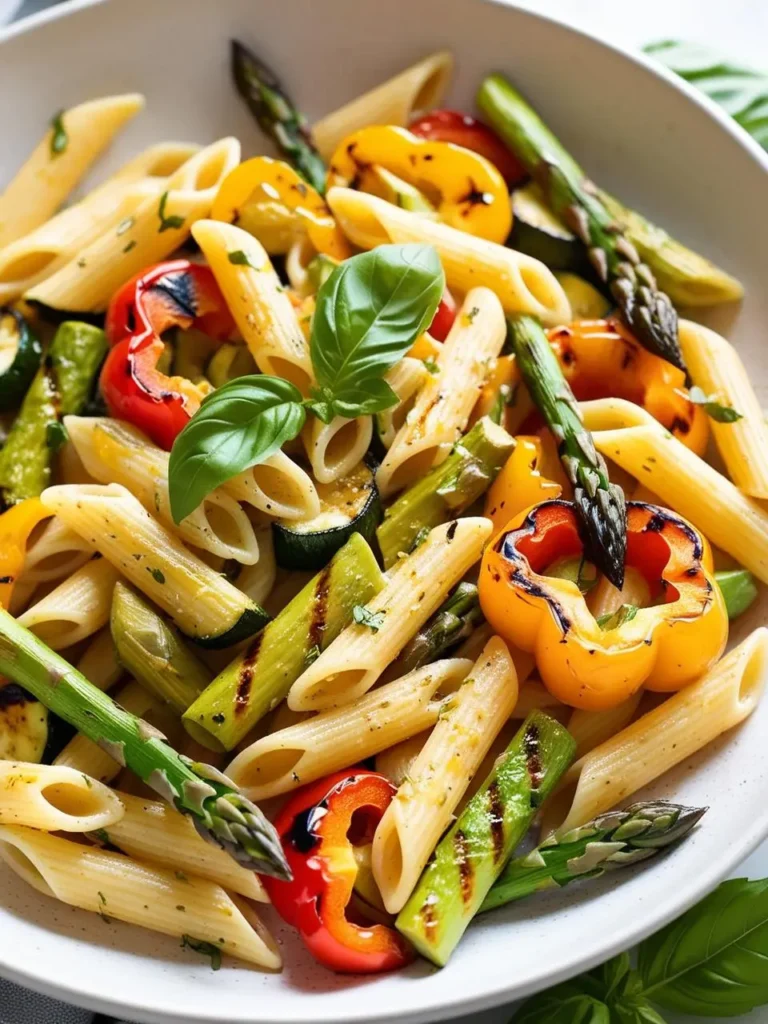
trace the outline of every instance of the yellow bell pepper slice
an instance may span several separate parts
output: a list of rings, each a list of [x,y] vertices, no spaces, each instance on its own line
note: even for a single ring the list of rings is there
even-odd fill
[[[512,222],[512,212],[506,183],[496,167],[480,155],[455,144],[418,138],[406,129],[388,125],[363,128],[345,138],[336,150],[330,164],[328,186],[358,186],[364,191],[376,191],[379,184],[370,181],[372,167],[382,167],[413,185],[434,202],[441,220],[453,227],[482,238],[502,244],[507,240]]]
[[[543,447],[540,437],[520,435],[515,438],[516,445],[514,449],[486,494],[484,516],[492,520],[495,533],[517,518],[521,512],[543,501],[559,498],[564,491],[561,483],[550,478],[542,472]]]
[[[43,520],[50,517],[51,513],[38,498],[29,498],[13,506],[0,516],[0,606],[7,610],[10,604],[14,586],[24,566],[27,542],[34,528]]]
[[[338,260],[344,260],[352,254],[352,249],[337,224],[323,198],[285,162],[262,156],[245,161],[232,170],[223,181],[214,200],[211,215],[212,219],[228,223],[236,223],[243,210],[252,205],[278,204],[298,217],[315,249]]]

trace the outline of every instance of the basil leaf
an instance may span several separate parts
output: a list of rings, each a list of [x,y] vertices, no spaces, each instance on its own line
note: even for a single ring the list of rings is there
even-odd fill
[[[310,350],[314,371],[322,398],[341,396],[348,416],[383,410],[391,406],[391,389],[384,390],[376,383],[407,351],[419,335],[430,325],[444,290],[444,274],[435,250],[430,245],[382,245],[374,250],[351,257],[335,268],[318,293],[316,309],[313,317]],[[353,397],[358,388],[365,392],[359,404]]]
[[[352,610],[353,619],[355,623],[366,626],[374,632],[378,632],[384,623],[385,616],[385,612],[381,611],[376,613],[370,611],[367,607],[359,605],[355,605]]]
[[[668,1008],[686,1013],[710,1016],[737,1016],[768,1002],[768,880],[752,881],[738,879],[728,881],[674,922],[643,942],[639,948],[638,968],[643,982],[643,995]]]
[[[287,380],[266,375],[250,375],[237,378],[206,397],[198,410],[175,440],[169,461],[169,490],[172,515],[177,523],[191,513],[212,490],[237,474],[268,459],[287,441],[297,436],[303,426],[306,415],[299,390]]]
[[[744,417],[732,407],[718,402],[715,396],[707,396],[703,389],[697,386],[692,386],[688,392],[687,397],[691,403],[702,406],[709,417],[717,422],[726,423],[736,422]]]
[[[360,383],[353,388],[343,389],[334,393],[331,404],[335,415],[348,418],[381,412],[398,404],[398,396],[383,378],[371,378]]]
[[[713,51],[697,45],[667,40],[651,44],[645,48],[647,52],[705,94],[716,103],[756,140],[763,148],[768,149],[768,76],[753,70],[734,66]]]
[[[524,1003],[512,1020],[512,1024],[611,1024],[609,1007],[599,999],[581,991],[578,985],[578,981],[567,982],[536,995]]]

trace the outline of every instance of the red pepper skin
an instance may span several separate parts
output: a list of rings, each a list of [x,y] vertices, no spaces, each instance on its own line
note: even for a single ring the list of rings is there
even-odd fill
[[[455,300],[446,287],[429,329],[429,333],[436,341],[444,342],[448,335],[456,317],[457,307]]]
[[[370,974],[398,969],[410,962],[413,954],[406,940],[393,929],[381,924],[357,925],[348,920],[345,911],[351,896],[357,871],[352,845],[347,835],[355,812],[367,811],[372,824],[378,823],[397,790],[383,775],[361,769],[337,773],[302,789],[289,801],[275,821],[294,879],[286,883],[266,876],[262,880],[276,910],[287,923],[297,928],[307,948],[317,961],[336,972]]]
[[[108,309],[105,327],[108,339],[112,347],[102,370],[100,385],[111,416],[126,420],[150,436],[154,442],[167,450],[199,406],[203,393],[192,382],[180,377],[170,377],[157,370],[157,363],[163,351],[162,333],[172,327],[188,328],[194,326],[213,337],[223,341],[234,332],[234,322],[210,269],[186,260],[166,261],[142,272],[116,292]]]
[[[454,143],[479,154],[495,165],[510,187],[518,185],[528,177],[527,172],[493,130],[475,118],[458,111],[444,109],[434,111],[419,118],[409,125],[409,131],[413,134],[425,139]]]

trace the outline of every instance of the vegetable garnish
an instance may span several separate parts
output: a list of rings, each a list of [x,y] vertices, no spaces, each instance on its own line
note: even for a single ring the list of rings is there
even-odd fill
[[[715,395],[707,396],[703,389],[697,386],[692,386],[688,392],[687,400],[696,405],[702,406],[709,417],[718,423],[732,423],[744,418],[737,410],[718,401]]]
[[[396,404],[398,398],[383,377],[431,323],[444,291],[444,274],[435,250],[425,245],[387,245],[353,257],[336,267],[318,293],[309,349],[318,386],[306,400],[291,382],[263,375],[238,378],[204,399],[198,412],[179,435],[173,447],[169,467],[169,485],[172,513],[177,522],[194,510],[212,489],[248,468],[263,462],[302,430],[308,410],[328,424],[336,415],[351,418],[382,411]]]
[[[52,159],[56,158],[66,150],[69,140],[63,119],[64,111],[60,109],[51,120],[51,127],[50,154]]]

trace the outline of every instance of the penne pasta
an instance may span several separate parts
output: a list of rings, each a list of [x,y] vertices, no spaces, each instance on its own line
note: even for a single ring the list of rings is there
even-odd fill
[[[448,87],[454,64],[452,55],[447,51],[440,51],[421,60],[404,71],[334,111],[315,123],[312,128],[313,139],[322,156],[328,160],[341,142],[354,131],[370,125],[394,125],[406,127],[420,111],[439,107]]]
[[[588,598],[588,604],[593,617],[599,620],[602,616],[614,614],[622,605],[629,605],[641,608],[648,606],[651,602],[650,587],[641,572],[633,567],[626,567],[624,585],[620,591],[615,587],[602,575]],[[632,500],[645,500],[645,499],[634,496]]]
[[[120,792],[115,795],[123,806],[124,814],[118,821],[110,825],[107,834],[103,827],[98,838],[116,847],[135,860],[163,865],[175,869],[174,874],[182,882],[189,875],[205,878],[220,885],[227,890],[260,902],[269,902],[259,876],[237,864],[229,854],[207,842],[198,834],[189,816],[183,815],[166,803]]]
[[[248,504],[271,517],[290,520],[314,519],[320,512],[320,502],[313,480],[306,471],[281,450],[268,459],[228,480],[220,489],[238,501]]]
[[[251,799],[258,801],[290,791],[349,765],[361,762],[385,749],[430,727],[437,721],[444,699],[466,676],[472,666],[470,661],[462,659],[445,659],[418,669],[339,708],[328,710],[264,737],[242,750],[227,768],[227,774]]]
[[[277,570],[271,525],[267,524],[256,530],[259,552],[259,559],[257,563],[242,567],[233,580],[234,585],[258,605],[263,605],[269,597],[273,589],[277,575]]]
[[[426,730],[399,743],[379,753],[375,759],[375,770],[386,776],[398,789],[411,774],[412,767],[426,743],[431,733],[431,728]]]
[[[371,195],[335,186],[329,190],[326,198],[341,228],[354,244],[369,250],[380,244],[419,242],[433,245],[441,259],[449,288],[464,294],[481,283],[495,293],[506,313],[529,313],[537,316],[547,325],[556,326],[571,321],[570,307],[565,293],[553,273],[542,263],[534,258],[400,208]]]
[[[723,405],[735,409],[742,417],[736,421],[722,423],[710,418],[710,425],[718,448],[731,478],[740,490],[755,498],[768,499],[768,428],[761,405],[754,391],[750,377],[735,348],[721,336],[708,328],[687,320],[681,320],[679,333],[681,349],[693,380],[707,394]]]
[[[627,726],[633,719],[645,692],[641,689],[620,704],[604,711],[586,711],[582,709],[576,709],[572,711],[568,720],[567,728],[577,743],[575,758],[580,758],[596,747],[609,740]]]
[[[103,312],[117,288],[148,266],[166,258],[186,240],[195,221],[207,216],[221,181],[239,162],[241,148],[235,138],[225,138],[197,152],[167,179],[164,193],[143,199],[128,219],[132,222],[126,227],[122,222],[104,232],[56,272],[26,292],[25,297],[56,309]]]
[[[42,495],[43,503],[93,544],[106,559],[173,618],[181,630],[193,639],[216,646],[246,616],[251,615],[254,606],[241,592],[191,552],[168,530],[155,520],[128,490],[116,484],[108,485],[64,485],[48,488]]]
[[[398,431],[403,427],[407,416],[413,407],[419,393],[430,378],[430,372],[422,359],[406,357],[397,362],[384,378],[398,397],[398,405],[376,415],[375,419],[377,436],[386,449],[390,448]]]
[[[108,561],[102,558],[93,558],[19,616],[19,622],[34,633],[54,650],[61,650],[93,635],[108,623],[114,586],[121,573]]]
[[[547,803],[542,834],[557,830],[564,833],[607,811],[704,747],[718,736],[737,725],[750,715],[760,700],[768,671],[768,630],[764,627],[756,630],[696,682],[680,691],[581,758],[565,773],[560,790]]]
[[[328,484],[340,479],[349,474],[360,462],[368,450],[373,436],[372,416],[363,416],[355,419],[335,418],[328,425],[315,417],[311,417],[302,431],[302,438],[314,478],[320,483]]]
[[[93,548],[79,535],[66,526],[61,520],[54,516],[42,525],[39,532],[35,531],[26,553],[23,570],[19,582],[36,584],[44,582],[51,582],[70,575],[87,562],[93,556]]]
[[[597,449],[652,489],[664,503],[686,518],[715,545],[725,551],[764,582],[768,582],[768,512],[757,502],[745,495],[725,477],[671,435],[652,417],[639,407],[620,399],[603,399],[580,404],[586,427],[591,430]]]
[[[443,601],[452,587],[477,560],[492,529],[490,521],[480,517],[462,519],[434,528],[421,546],[391,569],[385,586],[366,606],[375,626],[354,622],[345,628],[293,684],[288,696],[288,705],[294,710],[319,710],[351,701],[368,691],[407,642]]]
[[[4,760],[0,760],[0,824],[26,827],[48,831],[82,832],[114,825],[123,817],[124,809],[118,796],[106,786],[71,768],[54,765],[32,764]]]
[[[245,512],[231,496],[218,489],[210,493],[194,511],[177,525],[171,514],[168,481],[169,454],[154,444],[137,429],[124,421],[110,418],[67,416],[64,421],[66,429],[88,473],[99,483],[116,483],[124,486],[169,529],[191,545],[224,558],[251,565],[258,561],[259,549],[254,529]]]
[[[411,768],[410,773],[379,822],[373,841],[372,860],[373,873],[388,913],[397,913],[404,906],[441,835],[450,823],[454,811],[491,745],[513,710],[519,692],[515,666],[502,640],[493,636],[471,670],[469,677],[452,698]]]
[[[56,140],[57,126],[52,125],[0,197],[0,249],[37,228],[55,214],[64,201],[121,128],[144,107],[144,98],[139,94],[123,94],[89,101],[61,112],[58,120],[63,133]],[[55,141],[59,146],[59,152],[54,149]]]
[[[405,487],[443,461],[465,429],[477,397],[493,361],[501,351],[506,338],[506,325],[501,304],[489,288],[474,288],[468,293],[436,361],[437,369],[420,391],[411,411],[398,431],[376,475],[377,486],[385,497]]]
[[[116,651],[109,628],[104,628],[92,638],[77,664],[77,669],[90,682],[100,690],[105,691],[110,689],[117,683],[124,673],[123,667],[118,661]]]
[[[199,942],[209,943],[225,953],[270,970],[280,969],[281,959],[276,944],[249,905],[230,896],[219,886],[201,878],[179,879],[174,871],[167,868],[139,863],[121,854],[92,848],[41,832],[19,827],[0,825],[0,857],[23,879],[40,892],[75,907],[172,936],[189,935]]]

